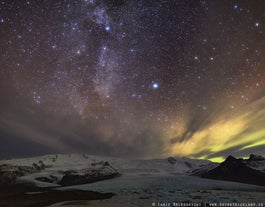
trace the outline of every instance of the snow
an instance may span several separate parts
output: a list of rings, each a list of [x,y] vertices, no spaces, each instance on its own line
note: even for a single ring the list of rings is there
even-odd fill
[[[159,202],[210,202],[265,202],[264,196],[265,187],[224,181],[205,179],[194,176],[189,176],[187,173],[199,168],[206,170],[217,165],[206,160],[193,160],[186,158],[176,158],[164,159],[142,160],[124,159],[80,154],[60,155],[49,155],[31,158],[6,160],[0,161],[0,165],[7,164],[22,166],[32,166],[33,163],[43,162],[45,166],[49,166],[40,172],[24,176],[18,179],[19,182],[32,182],[41,187],[55,186],[57,190],[66,190],[73,189],[88,190],[102,192],[110,192],[118,194],[110,199],[106,200],[96,201],[64,202],[51,205],[50,207],[70,206],[74,207],[87,206],[113,206],[117,207],[122,206],[151,206],[154,202],[157,207]],[[48,177],[51,175],[59,177],[62,176],[62,171],[75,170],[82,172],[82,170],[99,169],[103,166],[106,161],[122,175],[119,177],[89,184],[61,187],[57,184],[38,181],[34,178],[41,177]],[[251,164],[253,168],[264,170],[264,161],[256,161]]]
[[[264,174],[265,172],[265,160],[261,160],[263,161],[255,161],[247,162],[247,166],[251,167],[252,168],[263,172]]]
[[[50,175],[55,176],[61,179],[63,175],[60,172],[72,170],[78,171],[81,173],[83,168],[87,171],[89,169],[98,169],[102,168],[103,163],[107,162],[120,173],[124,175],[136,175],[143,176],[141,175],[168,174],[181,174],[185,173],[189,170],[198,168],[200,166],[210,163],[209,161],[199,160],[193,160],[186,158],[181,158],[175,159],[175,162],[173,164],[166,159],[140,160],[126,159],[107,157],[97,156],[82,154],[70,154],[66,155],[58,154],[56,155],[49,155],[30,158],[17,159],[5,160],[0,161],[0,165],[4,164],[8,164],[20,166],[31,166],[35,163],[42,161],[45,166],[48,166],[43,171],[18,178],[18,182],[32,182],[41,187],[48,186],[57,186],[56,184],[50,183],[46,183],[36,180],[37,177],[49,177]],[[106,170],[109,168],[105,168],[105,173],[110,173]]]
[[[100,192],[126,193],[131,192],[136,192],[141,193],[147,189],[152,189],[155,191],[161,190],[165,191],[184,190],[189,190],[196,189],[205,190],[209,189],[213,190],[215,189],[230,190],[252,190],[261,191],[265,190],[265,187],[258,186],[254,185],[244,184],[233,182],[205,179],[199,177],[177,174],[179,175],[172,175],[168,174],[160,175],[131,175],[123,175],[120,177],[110,180],[105,180],[104,182],[100,182],[82,185],[71,186],[67,187],[60,187],[60,190],[73,189],[88,190],[92,190]]]
[[[66,205],[70,207],[82,207],[91,206],[95,207],[99,206],[118,207],[151,206],[154,202],[157,207],[159,203],[170,203],[170,207],[175,203],[204,203],[222,202],[229,203],[233,202],[236,203],[243,202],[247,203],[254,202],[265,202],[264,195],[265,187],[232,182],[203,179],[198,177],[181,174],[157,174],[153,175],[127,174],[114,179],[90,184],[75,186],[59,188],[56,190],[68,190],[72,189],[89,190],[101,192],[112,192],[117,195],[110,199],[97,201],[85,201],[78,203],[66,202],[52,205],[51,207],[62,207]]]

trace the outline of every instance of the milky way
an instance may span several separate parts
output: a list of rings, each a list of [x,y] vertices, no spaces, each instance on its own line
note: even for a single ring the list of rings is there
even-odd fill
[[[1,51],[0,68],[0,157],[25,156],[49,153],[63,153],[82,152],[114,156],[151,158],[170,156],[184,156],[218,161],[230,154],[243,157],[251,153],[265,154],[265,3],[261,0],[251,1],[227,0],[217,1],[180,0],[136,1],[114,0],[63,0],[59,1],[47,0],[12,1],[2,0],[0,4],[0,47]]]

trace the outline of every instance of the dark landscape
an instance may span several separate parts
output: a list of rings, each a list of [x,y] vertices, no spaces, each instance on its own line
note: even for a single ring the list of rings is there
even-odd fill
[[[190,203],[196,203],[197,205],[206,206],[219,200],[226,203],[233,202],[251,203],[259,206],[264,203],[265,185],[264,181],[265,171],[265,158],[261,156],[251,154],[248,159],[236,158],[229,156],[223,163],[215,163],[205,160],[196,160],[185,158],[178,158],[170,157],[166,159],[144,160],[134,160],[117,158],[93,156],[85,154],[70,154],[66,155],[56,154],[29,158],[4,160],[0,161],[0,207],[41,207],[53,205],[58,206],[70,205],[71,206],[101,206],[103,198],[108,200],[106,205],[115,206],[144,206],[148,205],[152,202],[161,202],[166,199],[169,202]],[[90,202],[102,201],[99,203],[92,203]],[[246,185],[241,183],[252,184]]]
[[[265,0],[0,0],[0,207],[209,207],[265,207]]]
[[[256,156],[252,154],[247,160],[239,159],[237,159],[232,156],[227,157],[225,161],[215,168],[208,171],[199,173],[197,172],[196,171],[200,171],[200,169],[195,171],[195,174],[200,176],[203,178],[232,181],[257,185],[265,186],[265,158],[261,156]],[[261,169],[258,168],[261,167]]]
[[[25,184],[15,184],[11,185],[0,185],[0,206],[3,207],[43,207],[48,206],[54,203],[65,201],[96,200],[103,199],[107,199],[111,198],[114,194],[110,193],[101,193],[89,191],[74,190],[64,191],[59,191],[52,188],[40,188]]]

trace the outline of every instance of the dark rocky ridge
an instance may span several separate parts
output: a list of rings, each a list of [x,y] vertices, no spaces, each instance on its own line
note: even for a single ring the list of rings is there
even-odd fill
[[[168,157],[167,159],[170,164],[173,165],[178,161],[176,159],[172,157]]]
[[[42,172],[41,177],[36,177],[33,179],[43,182],[57,184],[64,186],[78,185],[96,182],[108,179],[114,178],[120,175],[115,168],[114,168],[107,162],[102,161],[100,162],[93,162],[84,169],[80,169],[61,171],[62,170],[49,171],[45,175],[45,169],[53,167],[50,165],[46,165],[41,161],[37,162],[39,163],[34,163],[28,166],[21,166],[17,165],[7,164],[0,165],[0,185],[7,185],[16,184],[17,178],[23,176],[37,173]],[[54,163],[57,160],[52,160]]]
[[[6,164],[0,165],[0,185],[6,184],[10,184],[15,183],[15,182],[18,176],[19,177],[30,174],[39,172],[50,166],[43,165],[45,164],[41,161],[39,161],[38,164],[34,163],[33,162],[32,166],[19,166]]]
[[[60,171],[60,174],[62,174],[62,177],[58,177],[53,175],[51,175],[44,177],[40,177],[34,178],[39,181],[57,184],[64,186],[80,185],[85,184],[92,183],[105,180],[114,178],[120,176],[120,172],[119,174],[116,169],[111,166],[108,162],[105,162],[101,161],[103,162],[94,163],[90,164],[94,167],[99,166],[98,168],[92,168],[94,169],[89,168],[85,169],[75,170]]]
[[[68,186],[86,184],[101,181],[114,178],[120,175],[119,173],[111,172],[113,173],[105,174],[101,173],[99,170],[95,170],[91,173],[89,173],[81,175],[80,174],[72,173],[64,175],[60,181],[57,183],[63,186]]]
[[[248,160],[246,161],[265,161],[265,157],[257,155],[251,154],[250,155],[250,156]]]
[[[265,186],[265,174],[261,171],[252,168],[247,165],[247,162],[254,161],[264,161],[265,159],[264,159],[260,156],[256,156],[252,155],[246,162],[242,159],[237,159],[232,156],[230,156],[223,162],[218,166],[217,167],[206,172],[203,172],[203,173],[199,175],[204,178],[214,179],[221,180],[231,181],[250,184]]]

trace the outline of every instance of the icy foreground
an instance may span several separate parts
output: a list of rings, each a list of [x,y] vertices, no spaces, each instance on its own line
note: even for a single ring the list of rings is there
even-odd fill
[[[197,176],[190,176],[190,172],[204,173],[208,172],[219,167],[219,164],[203,160],[194,160],[186,158],[173,158],[150,160],[134,160],[75,154],[69,155],[50,155],[39,157],[20,159],[6,160],[0,161],[0,171],[4,169],[8,171],[6,175],[10,175],[18,174],[15,182],[24,183],[33,183],[38,186],[43,187],[55,187],[56,191],[82,190],[87,191],[94,191],[102,193],[114,193],[115,196],[106,200],[92,201],[85,200],[80,198],[81,201],[72,201],[65,197],[65,201],[51,205],[57,207],[66,205],[75,207],[86,206],[163,206],[174,206],[174,203],[195,203],[201,206],[215,202],[222,202],[226,203],[233,202],[238,203],[242,202],[256,204],[251,206],[257,206],[265,202],[265,187],[261,186],[216,180],[203,179]],[[247,162],[254,168],[264,171],[264,166],[260,166],[260,161],[253,157],[253,162]]]

